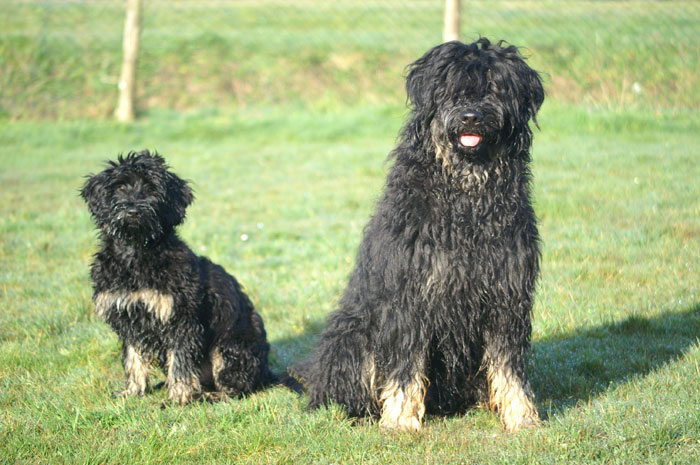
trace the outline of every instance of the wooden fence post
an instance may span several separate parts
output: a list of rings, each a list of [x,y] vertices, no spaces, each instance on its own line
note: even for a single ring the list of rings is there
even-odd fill
[[[455,40],[459,40],[460,32],[460,0],[445,0],[444,21],[444,27],[443,38],[444,42]]]
[[[136,68],[138,57],[142,0],[127,0],[127,8],[123,41],[123,57],[121,73],[119,81],[119,99],[115,114],[117,120],[124,122],[134,121],[135,115]]]

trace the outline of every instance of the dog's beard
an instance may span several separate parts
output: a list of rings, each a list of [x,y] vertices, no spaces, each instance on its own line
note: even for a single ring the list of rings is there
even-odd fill
[[[444,160],[449,152],[451,158],[455,158],[454,162],[460,160],[468,162],[478,162],[490,158],[498,144],[502,123],[500,118],[496,115],[487,114],[483,116],[483,120],[473,124],[463,122],[461,116],[465,109],[459,105],[451,108],[439,111],[432,120],[430,126],[432,141],[439,159]]]
[[[147,245],[161,237],[164,233],[164,230],[156,212],[152,207],[145,205],[139,206],[135,211],[120,205],[116,205],[112,212],[108,222],[105,224],[104,231],[109,235],[115,237],[133,245]]]
[[[470,190],[483,188],[489,180],[489,166],[501,152],[499,149],[500,119],[485,117],[483,121],[477,125],[464,124],[460,119],[460,115],[463,109],[456,107],[439,113],[433,119],[430,126],[431,136],[436,162],[440,165],[445,176],[449,177],[461,190]]]
[[[443,164],[455,165],[481,163],[491,158],[495,147],[496,137],[481,129],[475,129],[453,124],[447,127],[442,120],[435,118],[431,124],[431,141],[436,155],[436,159]]]

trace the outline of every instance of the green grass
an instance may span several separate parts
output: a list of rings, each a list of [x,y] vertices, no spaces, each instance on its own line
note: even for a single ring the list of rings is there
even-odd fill
[[[306,356],[344,287],[364,225],[384,182],[386,157],[404,115],[401,106],[361,106],[341,112],[315,113],[293,107],[259,108],[237,112],[213,111],[184,114],[159,111],[129,127],[106,121],[17,122],[0,127],[0,305],[0,463],[695,463],[700,459],[699,334],[700,193],[696,165],[700,120],[695,112],[664,114],[595,111],[549,102],[542,112],[534,149],[535,198],[543,240],[543,267],[534,312],[533,349],[530,370],[540,412],[549,419],[544,427],[514,435],[504,434],[495,415],[478,409],[450,418],[429,417],[420,435],[382,433],[374,423],[352,425],[339,409],[305,412],[304,400],[281,388],[222,404],[160,409],[162,390],[140,399],[114,400],[109,395],[123,383],[118,340],[92,312],[88,266],[96,245],[94,230],[78,192],[85,174],[101,169],[101,161],[121,150],[148,147],[160,150],[179,174],[193,182],[198,197],[180,233],[193,248],[225,266],[241,280],[264,317],[272,347],[272,363],[278,371]]]
[[[306,412],[305,400],[280,387],[222,404],[161,408],[163,389],[139,399],[114,399],[109,395],[123,384],[117,337],[93,313],[88,267],[97,245],[95,230],[78,193],[86,175],[120,152],[148,147],[160,151],[179,175],[191,180],[197,197],[179,233],[196,252],[207,255],[238,277],[263,316],[272,348],[271,363],[278,372],[307,356],[346,283],[365,224],[382,189],[388,165],[386,159],[404,117],[402,67],[440,40],[441,2],[277,1],[195,2],[146,1],[140,69],[140,120],[128,126],[108,121],[116,98],[123,2],[7,1],[0,16],[0,464],[354,463],[457,464],[607,463],[697,464],[700,460],[700,193],[697,162],[700,144],[699,2],[464,2],[464,37],[502,37],[525,47],[533,66],[544,73],[548,93],[533,149],[534,197],[543,243],[542,269],[533,315],[533,348],[529,370],[544,426],[514,435],[505,434],[494,414],[477,409],[455,417],[428,417],[420,434],[388,434],[371,422],[351,423],[339,408]]]
[[[404,67],[442,39],[442,0],[364,1],[277,0],[210,2],[152,0],[145,2],[138,77],[139,110],[143,113],[155,108],[186,110],[216,106],[251,106],[286,103],[324,110],[340,108],[348,104],[397,102],[403,98],[402,74]],[[549,96],[560,100],[608,109],[633,108],[698,108],[700,104],[700,3],[695,1],[541,1],[497,2],[476,0],[463,3],[463,38],[470,42],[481,35],[523,46],[533,66],[547,78]],[[69,2],[45,1],[4,1],[0,18],[0,118],[13,119],[108,117],[116,104],[122,45],[123,1]]]

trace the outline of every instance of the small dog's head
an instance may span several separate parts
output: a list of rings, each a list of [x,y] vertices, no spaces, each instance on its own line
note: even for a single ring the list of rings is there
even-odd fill
[[[152,154],[147,150],[139,152],[131,152],[125,157],[119,156],[117,161],[109,161],[105,170],[97,174],[89,176],[81,191],[81,195],[88,205],[91,214],[96,224],[104,234],[140,244],[145,244],[155,240],[170,232],[184,220],[187,206],[194,200],[192,191],[186,182],[170,171],[164,159],[157,154]]]
[[[407,79],[407,95],[412,106],[414,131],[424,134],[429,131],[431,137],[421,137],[434,143],[438,152],[448,151],[471,159],[487,156],[500,147],[507,147],[510,152],[515,145],[517,153],[529,150],[532,135],[528,124],[531,119],[537,124],[535,117],[544,99],[544,91],[538,74],[527,65],[515,46],[506,46],[502,43],[492,45],[488,39],[482,38],[469,45],[455,41],[436,46],[409,67]]]

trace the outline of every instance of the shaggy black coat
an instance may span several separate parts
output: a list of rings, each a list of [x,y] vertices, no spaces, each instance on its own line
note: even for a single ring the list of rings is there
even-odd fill
[[[123,343],[123,359],[127,380],[123,395],[143,395],[149,387],[149,365],[156,362],[167,374],[168,398],[183,405],[198,396],[203,389],[212,389],[234,397],[252,392],[275,380],[268,367],[269,347],[262,319],[234,277],[205,257],[196,256],[176,234],[175,227],[184,221],[187,206],[193,201],[193,194],[186,182],[171,172],[162,157],[144,150],[110,162],[104,171],[90,176],[81,191],[99,231],[100,248],[94,257],[90,274],[93,283],[96,311],[115,331]]]
[[[331,402],[342,404],[350,416],[386,416],[386,399],[403,399],[388,390],[401,390],[408,399],[417,388],[418,403],[424,401],[428,411],[447,414],[489,399],[489,381],[493,378],[492,396],[513,384],[531,400],[525,367],[531,329],[530,317],[539,258],[537,223],[530,200],[530,150],[532,134],[528,124],[543,103],[544,93],[538,74],[527,66],[516,47],[493,44],[483,38],[472,44],[449,42],[433,48],[409,67],[406,89],[412,112],[391,155],[395,160],[374,215],[366,226],[354,269],[337,311],[333,313],[312,357],[295,368],[308,389],[311,408]],[[537,419],[535,411],[530,418],[503,419],[510,431]],[[424,409],[421,405],[409,407],[404,399],[401,415],[413,415],[419,423]],[[388,420],[387,427],[416,429],[409,424]],[[507,416],[508,403],[495,401],[494,408]]]

